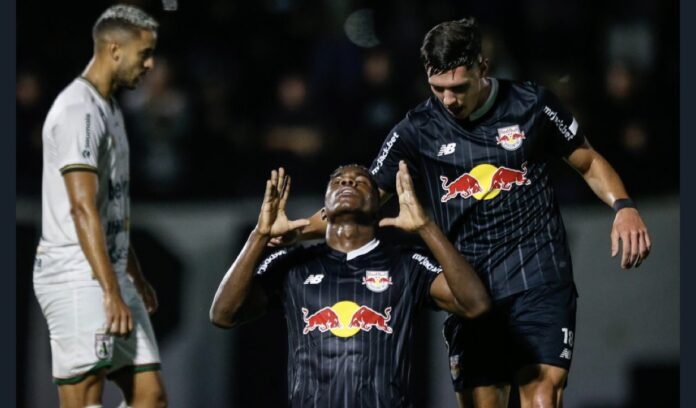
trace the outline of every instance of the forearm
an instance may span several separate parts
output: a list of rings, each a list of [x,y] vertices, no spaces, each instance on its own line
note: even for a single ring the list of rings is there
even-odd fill
[[[473,268],[464,257],[460,254],[436,224],[429,219],[425,225],[418,230],[420,236],[428,247],[440,265],[446,281],[456,301],[466,315],[477,315],[489,307],[490,300],[484,287]]]
[[[253,230],[244,247],[234,262],[225,275],[218,288],[213,301],[210,312],[210,319],[216,325],[223,327],[231,327],[236,323],[238,314],[245,302],[251,286],[254,268],[259,261],[263,253],[265,247],[270,239],[268,235],[259,234],[257,230]]]
[[[144,280],[144,275],[142,274],[142,270],[138,259],[134,250],[132,246],[130,246],[129,251],[126,271],[128,275],[130,275],[135,281]]]
[[[610,164],[602,156],[598,155],[593,159],[588,171],[582,175],[595,194],[604,202],[611,207],[615,200],[629,197],[619,176]]]
[[[95,277],[105,293],[118,293],[119,289],[119,285],[111,263],[107,253],[104,231],[99,216],[95,207],[85,206],[76,206],[71,209],[71,214],[73,218],[81,248],[86,257]]]

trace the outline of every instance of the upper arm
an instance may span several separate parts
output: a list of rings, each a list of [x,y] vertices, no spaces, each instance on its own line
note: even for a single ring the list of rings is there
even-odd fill
[[[60,113],[51,131],[51,135],[55,148],[55,156],[57,167],[63,175],[73,171],[86,171],[97,172],[100,149],[106,135],[106,127],[99,111],[95,106],[85,103],[69,105]]]
[[[549,148],[552,155],[563,157],[569,157],[574,151],[583,146],[586,142],[584,131],[570,110],[568,110],[554,94],[543,88],[539,90],[538,111],[541,135],[544,141],[544,145]]]
[[[382,145],[370,168],[370,172],[382,191],[391,192],[395,191],[395,179],[398,168],[399,161],[402,160],[406,161],[412,171],[416,171],[413,168],[413,163],[417,154],[413,145],[412,140],[417,136],[415,128],[410,123],[408,119],[404,119],[392,129]]]
[[[461,310],[456,299],[448,285],[446,280],[443,274],[439,274],[432,283],[430,287],[430,296],[437,307],[448,312],[460,314]]]
[[[581,174],[585,175],[590,168],[593,161],[598,155],[597,151],[593,149],[586,139],[583,144],[574,150],[564,160],[572,167]]]
[[[70,171],[65,173],[63,177],[66,187],[70,203],[72,208],[84,208],[94,206],[96,209],[96,201],[98,186],[98,179],[97,174],[91,171]]]

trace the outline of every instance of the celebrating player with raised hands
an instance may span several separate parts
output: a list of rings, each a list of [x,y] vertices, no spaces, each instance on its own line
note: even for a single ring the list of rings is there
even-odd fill
[[[274,171],[267,182],[264,200],[257,225],[241,252],[222,280],[212,304],[210,315],[212,322],[221,327],[233,327],[265,313],[269,307],[283,307],[288,325],[289,358],[288,367],[290,383],[288,399],[291,407],[407,407],[411,406],[410,363],[414,315],[426,305],[470,318],[481,315],[488,309],[489,301],[485,288],[471,267],[427,216],[416,199],[408,170],[403,162],[397,175],[400,211],[396,218],[383,220],[381,224],[419,233],[436,259],[423,252],[382,244],[374,237],[378,225],[379,191],[367,168],[355,165],[339,167],[330,177],[325,196],[326,243],[306,248],[282,248],[263,258],[264,248],[273,236],[284,234],[307,224],[307,220],[289,221],[284,211],[289,192],[289,179],[282,170]]]

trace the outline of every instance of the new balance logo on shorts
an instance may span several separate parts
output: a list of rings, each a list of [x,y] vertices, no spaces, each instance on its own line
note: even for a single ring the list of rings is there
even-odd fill
[[[571,359],[572,355],[572,351],[567,348],[564,348],[559,357],[562,358],[569,360]]]

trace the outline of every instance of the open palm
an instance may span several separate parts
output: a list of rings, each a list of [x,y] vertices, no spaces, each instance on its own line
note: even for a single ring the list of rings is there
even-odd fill
[[[399,215],[395,218],[385,218],[380,221],[379,226],[393,226],[409,232],[417,231],[427,223],[428,218],[423,209],[416,196],[412,181],[407,166],[404,161],[400,161],[399,165],[399,169],[396,176],[396,187],[399,203]]]
[[[300,219],[292,221],[288,219],[285,210],[290,189],[291,180],[290,176],[286,175],[283,167],[271,172],[271,178],[267,180],[263,203],[261,209],[257,225],[257,231],[261,234],[273,237],[283,235],[291,231],[309,224],[309,221],[305,219]]]

